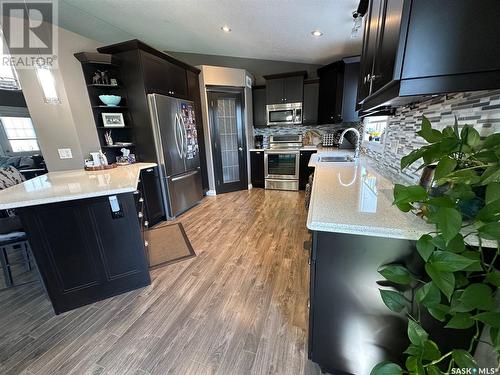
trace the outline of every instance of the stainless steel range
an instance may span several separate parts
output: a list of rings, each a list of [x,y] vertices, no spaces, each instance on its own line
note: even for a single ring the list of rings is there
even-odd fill
[[[302,146],[302,135],[277,135],[269,137],[270,148],[264,151],[265,179],[265,188],[279,190],[299,190],[299,173],[300,149]]]

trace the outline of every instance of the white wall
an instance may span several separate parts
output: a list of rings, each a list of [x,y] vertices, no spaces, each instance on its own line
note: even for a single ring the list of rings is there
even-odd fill
[[[26,102],[36,131],[40,146],[48,167],[49,171],[79,169],[83,167],[83,161],[89,152],[98,150],[100,146],[85,82],[80,62],[72,54],[83,51],[93,51],[102,44],[58,27],[58,69],[53,71],[61,104],[48,104],[44,102],[43,92],[33,69],[18,69],[18,75]],[[71,148],[73,159],[59,159],[58,148]]]
[[[250,77],[253,82],[253,77],[245,69],[239,69],[204,65],[198,66],[201,70],[200,77],[200,83],[202,111],[204,128],[208,178],[209,186],[209,194],[215,194],[215,183],[211,134],[211,125],[209,121],[209,117],[207,95],[206,86],[219,86],[238,87],[245,88],[243,101],[244,105],[244,111],[243,115],[245,124],[245,129],[247,141],[247,164],[248,180],[250,184],[250,159],[249,148],[253,146],[253,125],[252,95],[251,88],[246,87],[246,76]]]

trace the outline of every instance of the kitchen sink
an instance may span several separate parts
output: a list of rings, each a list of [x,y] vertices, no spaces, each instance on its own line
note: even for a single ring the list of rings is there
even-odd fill
[[[352,162],[355,160],[350,156],[322,156],[324,157],[320,157],[320,162]]]

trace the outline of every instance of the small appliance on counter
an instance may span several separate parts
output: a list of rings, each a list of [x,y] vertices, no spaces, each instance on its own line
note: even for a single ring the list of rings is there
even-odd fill
[[[255,141],[255,148],[258,149],[262,149],[264,144],[264,139],[263,135],[257,135],[254,137]]]
[[[331,133],[327,133],[323,134],[322,146],[325,147],[331,147],[335,146],[338,141],[336,138],[336,135]]]

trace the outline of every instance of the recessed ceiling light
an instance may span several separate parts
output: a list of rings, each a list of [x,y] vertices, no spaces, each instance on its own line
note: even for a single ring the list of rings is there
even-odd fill
[[[221,30],[227,33],[231,32],[232,31],[230,27],[226,25],[225,25],[221,27]]]
[[[313,36],[318,37],[322,36],[323,34],[324,33],[319,30],[313,30],[311,33]]]

